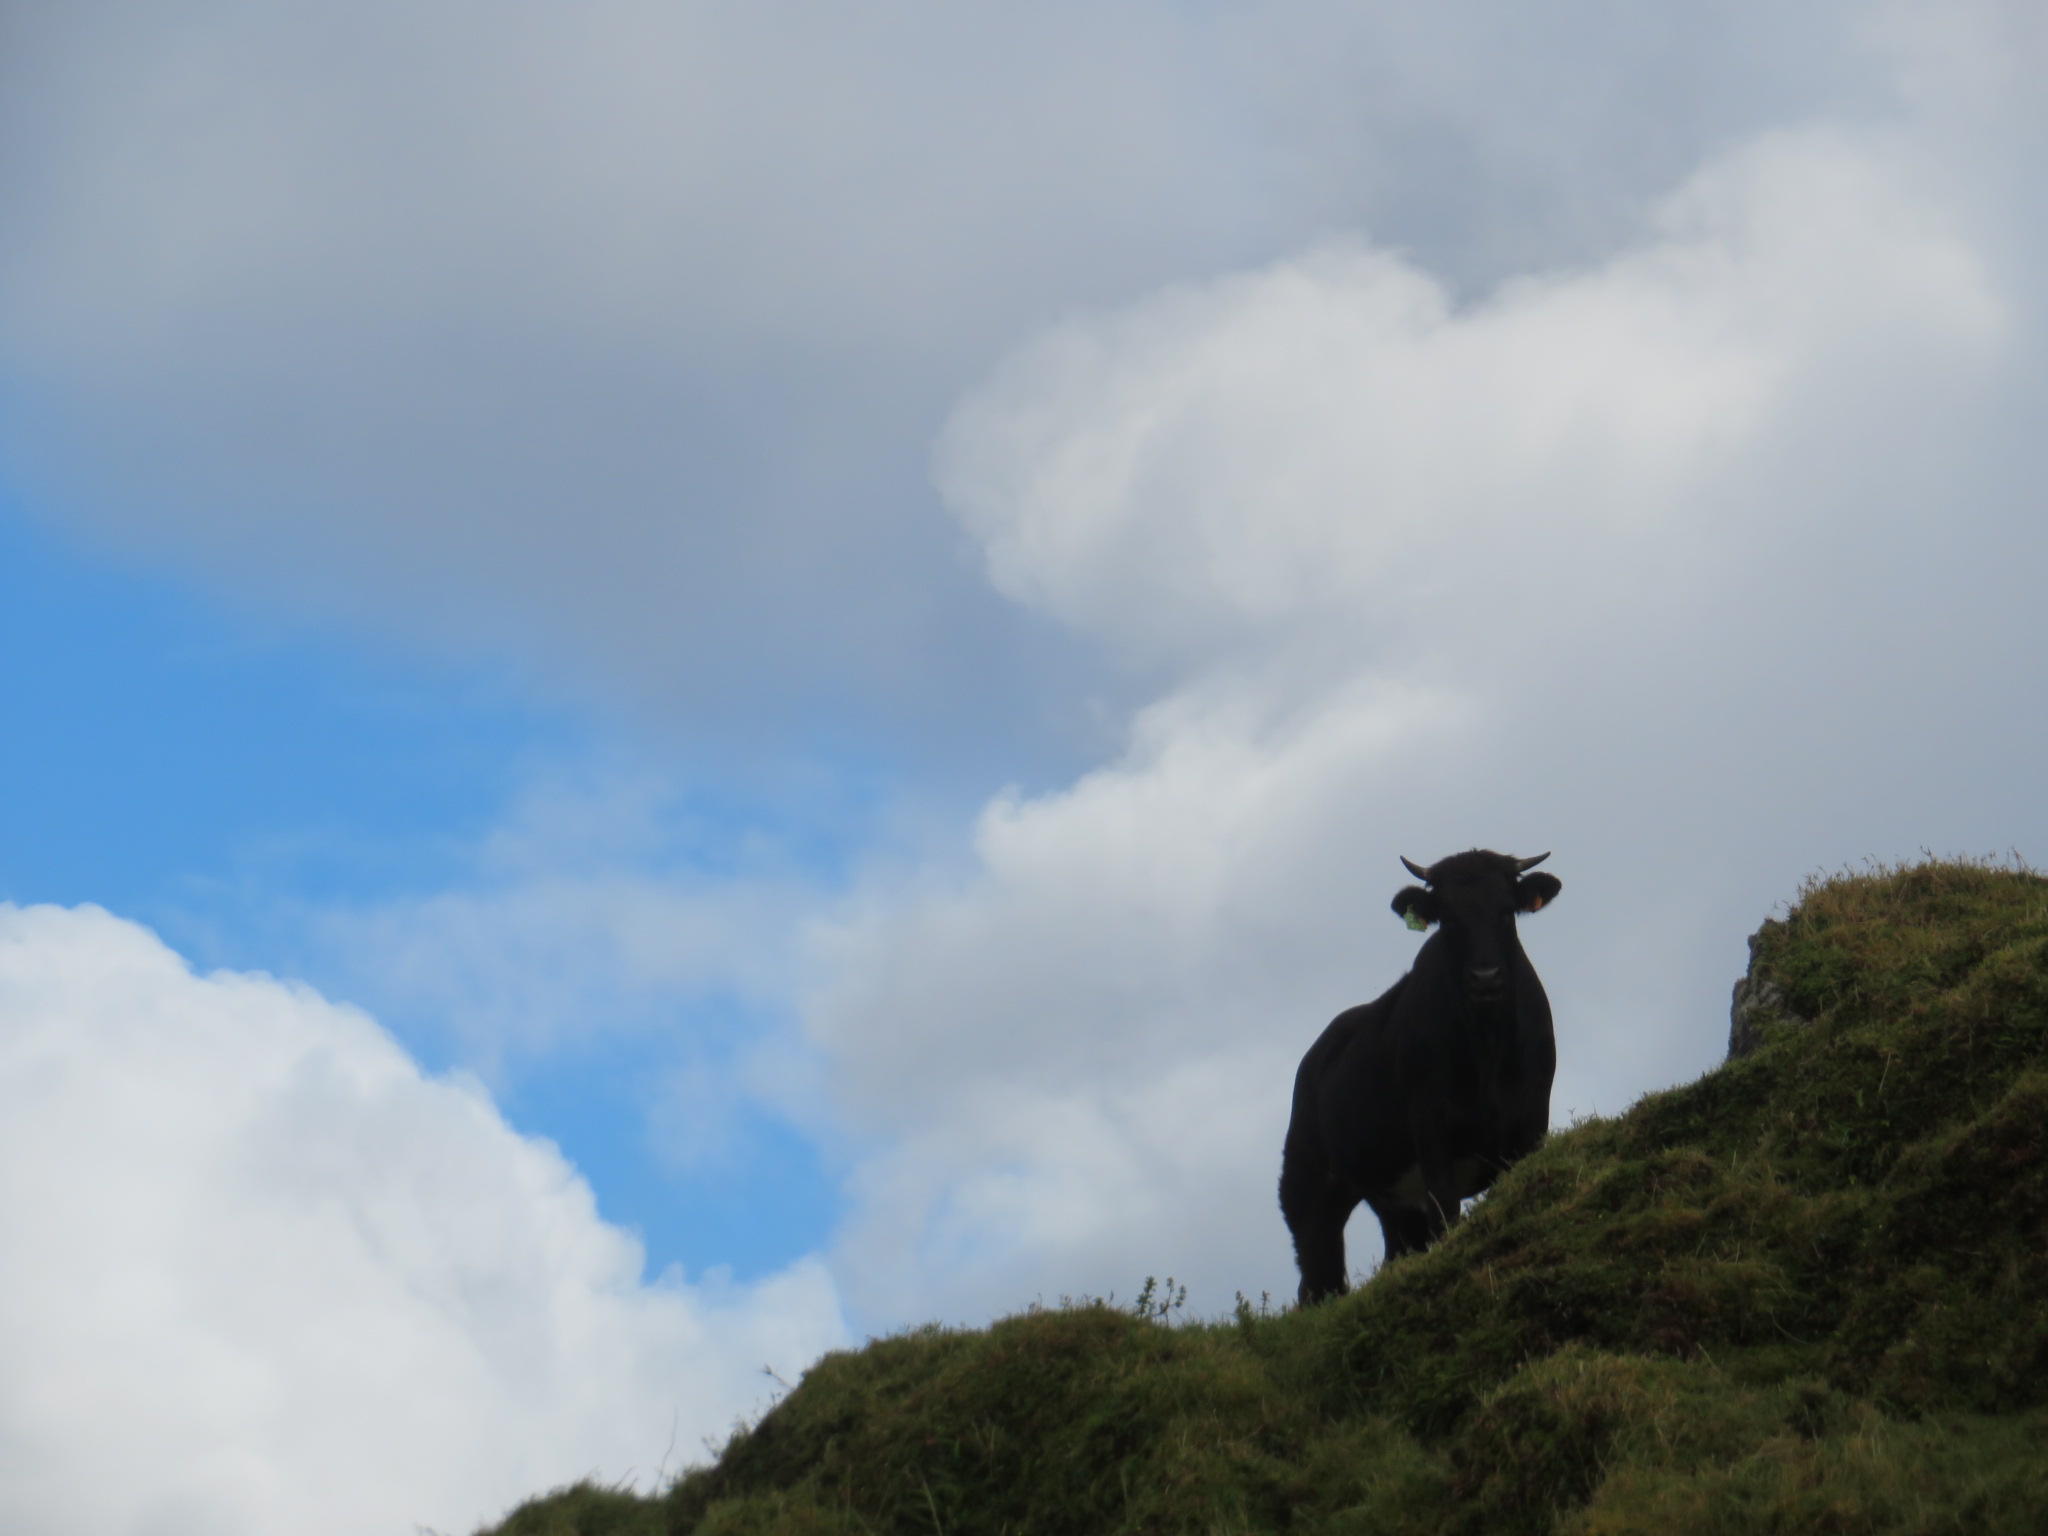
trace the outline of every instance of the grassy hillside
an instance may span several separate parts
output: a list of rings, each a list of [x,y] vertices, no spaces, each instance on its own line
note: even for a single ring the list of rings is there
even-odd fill
[[[520,1508],[500,1536],[804,1533],[1199,1532],[1459,1533],[2044,1532],[2048,1515],[2048,879],[2010,869],[1931,863],[1811,885],[1785,921],[1767,923],[1753,944],[1758,1049],[1693,1083],[1558,1135],[1515,1170],[1439,1248],[1391,1267],[1350,1298],[1316,1309],[1181,1326],[1101,1304],[1032,1312],[979,1331],[923,1330],[824,1358],[762,1422],[656,1498],[572,1488]]]

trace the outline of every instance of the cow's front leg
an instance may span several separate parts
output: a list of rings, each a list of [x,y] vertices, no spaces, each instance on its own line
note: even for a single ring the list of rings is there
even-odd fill
[[[1461,1203],[1446,1138],[1439,1124],[1419,1116],[1414,1128],[1419,1171],[1424,1189],[1423,1215],[1427,1226],[1429,1244],[1434,1244],[1458,1218]]]

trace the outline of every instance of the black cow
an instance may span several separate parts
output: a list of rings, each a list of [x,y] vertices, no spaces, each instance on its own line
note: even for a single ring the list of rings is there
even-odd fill
[[[1361,1198],[1380,1217],[1388,1259],[1428,1247],[1455,1220],[1462,1200],[1487,1189],[1508,1166],[1538,1146],[1547,1129],[1556,1048],[1547,996],[1517,937],[1516,913],[1535,911],[1558,896],[1562,883],[1549,873],[1526,873],[1548,855],[1525,859],[1477,849],[1445,858],[1427,870],[1401,860],[1424,884],[1402,888],[1391,904],[1415,928],[1437,925],[1405,975],[1377,1000],[1339,1013],[1307,1052],[1297,1073],[1280,1183],[1280,1203],[1295,1244],[1303,1306],[1348,1290],[1343,1228]]]

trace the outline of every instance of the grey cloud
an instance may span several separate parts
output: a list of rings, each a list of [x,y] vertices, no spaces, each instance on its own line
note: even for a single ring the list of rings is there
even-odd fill
[[[1259,262],[1325,233],[1361,226],[1471,287],[1531,265],[1586,258],[1631,233],[1642,192],[1673,179],[1706,147],[1807,102],[1872,94],[1874,77],[1826,4],[1653,20],[1621,3],[1444,10],[1300,3],[1195,9],[1149,0],[1090,6],[853,8],[807,3],[274,6],[217,2],[172,10],[114,3],[8,10],[0,339],[8,473],[39,509],[276,603],[317,606],[440,643],[513,651],[558,682],[760,744],[818,731],[879,731],[990,770],[1043,753],[1071,693],[1114,686],[1080,648],[985,591],[924,485],[923,446],[953,397],[1008,341],[1077,305],[1116,303],[1167,280]]]

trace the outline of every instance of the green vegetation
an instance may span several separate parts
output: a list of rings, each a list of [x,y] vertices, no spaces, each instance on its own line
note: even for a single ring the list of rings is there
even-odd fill
[[[2048,881],[2023,869],[1933,862],[1810,884],[1793,912],[1758,933],[1752,976],[1779,989],[1758,1049],[1685,1087],[1647,1097],[1622,1117],[1574,1126],[1522,1164],[1435,1250],[1392,1266],[1350,1298],[1305,1312],[1241,1309],[1229,1322],[1174,1325],[1154,1292],[1133,1311],[1098,1303],[1034,1311],[980,1331],[922,1330],[821,1359],[775,1410],[656,1498],[572,1488],[522,1507],[499,1536],[739,1536],[743,1533],[1425,1533],[2039,1533],[2048,1526]]]

